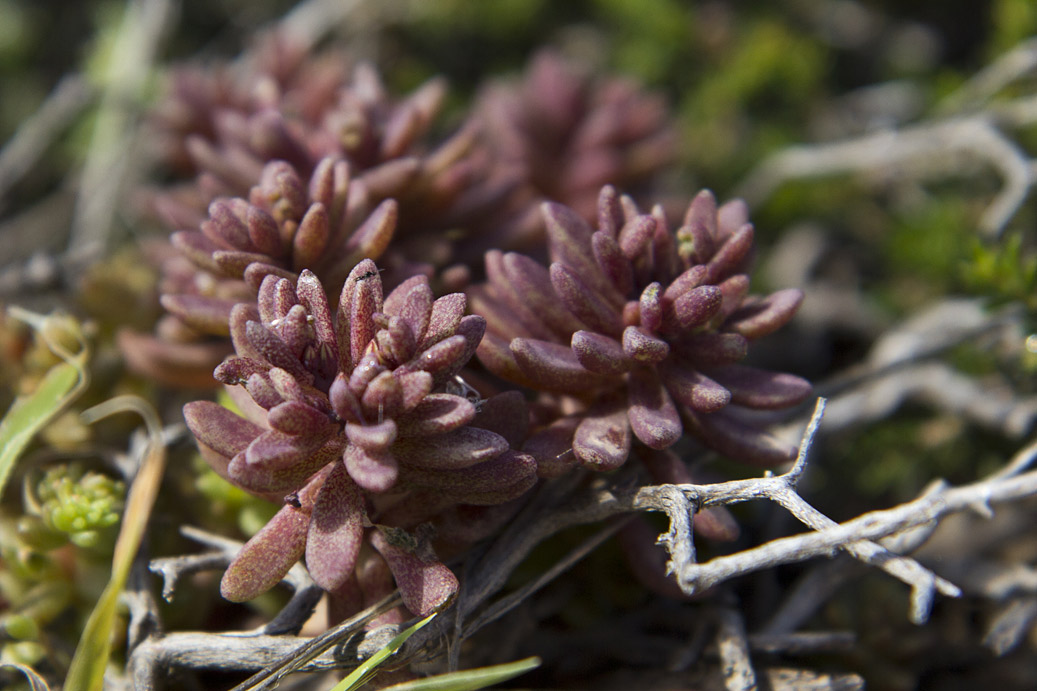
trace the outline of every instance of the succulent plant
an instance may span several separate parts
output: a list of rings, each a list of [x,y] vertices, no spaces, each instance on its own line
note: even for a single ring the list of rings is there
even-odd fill
[[[192,182],[151,192],[149,206],[173,233],[173,241],[180,253],[160,252],[162,301],[173,316],[161,321],[153,337],[128,330],[121,337],[121,347],[134,370],[170,385],[198,386],[206,381],[208,372],[229,350],[227,344],[206,336],[226,336],[227,311],[235,302],[253,300],[259,285],[244,272],[254,262],[293,272],[309,267],[334,292],[360,258],[376,259],[396,277],[387,279],[391,285],[419,271],[428,273],[451,262],[452,241],[448,233],[463,216],[482,211],[491,200],[473,201],[470,191],[479,187],[475,163],[468,158],[474,142],[473,128],[463,128],[445,140],[424,141],[446,92],[443,80],[432,80],[404,99],[390,96],[373,67],[362,63],[350,72],[346,56],[336,53],[311,57],[288,36],[276,33],[268,36],[238,63],[213,68],[208,72],[187,68],[173,74],[170,96],[155,109],[158,140],[179,143],[165,148],[169,163],[197,175]],[[453,284],[464,284],[468,272],[462,269]],[[392,251],[382,257],[392,237]]]
[[[63,464],[49,468],[44,475],[26,495],[31,502],[30,511],[39,517],[46,529],[65,535],[68,540],[81,547],[95,547],[102,543],[103,536],[115,537],[111,530],[120,520],[125,494],[125,484],[102,473],[84,470],[80,464]]]
[[[411,517],[426,519],[455,504],[491,505],[504,503],[526,492],[536,481],[536,462],[531,456],[513,450],[510,439],[491,429],[493,419],[485,416],[475,426],[476,404],[450,391],[456,375],[473,355],[486,327],[482,316],[465,316],[466,297],[458,293],[434,299],[427,277],[417,274],[383,297],[381,277],[373,260],[360,261],[345,280],[334,316],[324,288],[314,273],[304,269],[296,280],[274,271],[261,279],[257,304],[242,303],[231,309],[230,330],[237,354],[219,366],[214,374],[238,400],[247,418],[206,400],[187,404],[184,413],[208,463],[221,475],[249,492],[285,503],[272,520],[252,538],[224,576],[221,592],[230,600],[246,600],[273,586],[303,555],[314,580],[329,592],[342,588],[352,574],[363,541],[369,541],[390,566],[409,606],[417,613],[429,608],[429,591],[446,598],[457,585],[451,573],[438,562],[400,554],[400,545],[380,538],[382,528],[369,528],[371,521],[383,523],[379,513],[406,498]],[[512,414],[526,415],[523,402],[511,399]]]
[[[542,205],[552,262],[549,269],[522,254],[491,251],[486,254],[487,283],[473,294],[473,309],[487,318],[488,330],[477,352],[484,366],[510,382],[582,400],[582,412],[559,420],[531,437],[525,448],[538,457],[542,473],[562,472],[569,449],[581,464],[599,470],[614,469],[625,462],[631,446],[631,435],[653,450],[673,446],[686,430],[706,445],[730,456],[768,466],[791,459],[795,450],[742,420],[738,408],[782,408],[802,401],[809,393],[810,385],[801,378],[742,365],[749,342],[773,332],[791,318],[803,297],[797,289],[782,290],[765,297],[750,296],[747,271],[754,235],[743,203],[734,200],[718,208],[711,192],[701,191],[691,202],[679,228],[672,231],[660,206],[644,215],[630,199],[606,185],[599,195],[597,230],[570,208],[553,202]]]
[[[545,199],[565,204],[590,221],[594,217],[598,190],[606,183],[642,193],[659,171],[674,158],[676,138],[663,97],[647,92],[632,81],[619,78],[600,78],[561,57],[556,51],[545,49],[534,55],[521,81],[493,83],[479,95],[473,118],[480,131],[487,177],[497,180],[500,189],[510,180],[512,191],[489,225],[472,240],[478,248],[534,250],[543,240],[543,225],[535,215],[536,204]]]

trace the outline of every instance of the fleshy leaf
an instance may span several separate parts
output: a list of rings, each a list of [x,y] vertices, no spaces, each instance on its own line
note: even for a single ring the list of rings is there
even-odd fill
[[[710,370],[710,374],[731,391],[732,402],[738,405],[759,409],[779,409],[798,404],[811,394],[812,387],[808,381],[792,374],[780,373],[742,365],[730,365]]]
[[[574,333],[572,337],[571,348],[580,364],[586,369],[597,374],[620,374],[629,370],[634,363],[630,357],[624,352],[623,345],[618,341],[608,336],[597,333],[582,330]]]
[[[404,436],[416,436],[441,434],[458,428],[472,421],[476,414],[475,407],[467,400],[459,396],[448,394],[431,394],[426,396],[408,415],[399,420],[400,433]]]
[[[233,602],[244,602],[254,598],[277,585],[292,567],[304,554],[307,531],[310,520],[309,514],[286,503],[262,529],[247,542],[229,566],[222,579],[220,589],[224,598]]]
[[[409,610],[419,616],[427,616],[454,596],[460,586],[455,575],[439,561],[425,562],[412,553],[390,543],[379,529],[371,532],[370,542],[386,561],[392,572],[405,604]]]
[[[461,427],[445,434],[401,439],[393,446],[393,451],[399,461],[409,466],[439,470],[461,469],[484,462],[498,456],[509,448],[506,439],[491,431],[473,427]]]
[[[634,435],[649,447],[656,449],[666,448],[676,442],[680,437],[683,430],[678,412],[665,388],[655,373],[650,370],[634,370],[629,376],[629,401],[628,416]]]
[[[517,338],[511,341],[510,348],[515,360],[524,374],[540,388],[548,391],[569,392],[590,390],[607,382],[602,376],[593,373],[583,367],[570,347],[561,344],[533,339]]]
[[[367,451],[356,445],[350,444],[346,449],[344,455],[345,466],[356,484],[370,492],[379,493],[387,491],[395,484],[398,474],[398,466],[396,460],[391,452],[387,450],[377,451]]]
[[[324,482],[315,502],[307,534],[305,552],[307,567],[314,581],[322,588],[329,591],[338,589],[351,575],[359,553],[363,535],[363,519],[364,513],[363,498],[342,463],[336,463]]]
[[[265,430],[224,407],[209,401],[195,401],[185,405],[183,411],[187,425],[198,441],[225,457],[230,458],[247,448],[250,443]]]
[[[622,406],[611,406],[606,408],[593,410],[583,418],[576,430],[573,442],[573,451],[584,465],[594,470],[609,471],[620,467],[626,460],[630,450],[631,436],[630,424],[627,419],[627,412]]]

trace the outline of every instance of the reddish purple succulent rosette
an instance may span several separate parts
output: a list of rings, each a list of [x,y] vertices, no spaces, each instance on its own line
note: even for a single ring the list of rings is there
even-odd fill
[[[537,481],[536,461],[530,455],[513,450],[510,440],[493,429],[492,416],[479,416],[473,402],[448,390],[456,375],[473,355],[486,328],[483,317],[465,314],[466,297],[458,293],[435,299],[425,276],[413,276],[384,297],[379,271],[372,260],[363,260],[348,274],[334,314],[323,287],[313,272],[304,269],[296,281],[273,273],[262,279],[257,304],[239,304],[231,311],[230,332],[237,354],[218,367],[214,375],[236,395],[249,419],[209,401],[187,404],[184,415],[207,461],[223,477],[252,493],[285,503],[275,517],[247,543],[223,577],[221,591],[229,600],[246,601],[275,585],[298,559],[303,557],[315,582],[328,591],[340,590],[351,576],[363,542],[374,546],[391,568],[409,609],[422,615],[455,592],[457,580],[442,563],[404,555],[370,526],[381,510],[407,494],[429,504],[429,513],[450,505],[496,506],[522,495]],[[506,416],[526,416],[521,396],[486,403],[509,408]]]
[[[679,228],[672,231],[660,206],[646,214],[608,185],[599,196],[596,230],[566,205],[544,203],[551,262],[549,269],[522,254],[491,251],[486,254],[487,283],[471,292],[474,310],[487,318],[488,330],[477,352],[481,362],[498,376],[540,392],[553,392],[582,401],[583,411],[557,421],[531,436],[524,447],[537,457],[543,475],[561,473],[573,460],[596,470],[611,470],[625,463],[634,437],[651,449],[667,449],[687,432],[707,446],[736,459],[771,467],[794,458],[795,449],[745,421],[739,409],[775,409],[796,405],[810,394],[810,384],[799,377],[740,364],[750,343],[773,332],[790,320],[803,298],[799,289],[782,290],[765,297],[750,296],[747,269],[752,253],[754,232],[743,203],[735,200],[718,208],[711,192],[701,191],[691,202]]]

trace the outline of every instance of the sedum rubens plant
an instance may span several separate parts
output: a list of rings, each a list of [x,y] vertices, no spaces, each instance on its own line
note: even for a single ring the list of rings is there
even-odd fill
[[[248,542],[224,575],[220,590],[229,600],[245,601],[274,586],[302,556],[315,582],[330,592],[346,588],[365,540],[382,556],[393,574],[409,610],[424,615],[456,591],[456,577],[436,559],[402,548],[396,532],[370,525],[406,496],[410,525],[459,503],[480,506],[502,504],[526,492],[536,481],[536,461],[529,455],[513,450],[506,436],[473,424],[478,410],[470,400],[447,390],[474,352],[486,327],[483,317],[465,314],[466,297],[458,292],[434,300],[426,277],[413,276],[384,297],[379,271],[369,258],[358,263],[343,285],[334,314],[321,282],[307,269],[294,280],[272,273],[261,281],[257,304],[242,303],[232,310],[229,327],[237,354],[218,367],[214,376],[237,393],[246,418],[206,400],[187,404],[184,415],[208,462],[219,474],[247,491],[285,503],[273,519]]]
[[[552,392],[580,399],[586,404],[583,411],[558,421],[528,441],[546,474],[563,471],[568,459],[597,470],[614,470],[628,459],[632,436],[651,449],[667,449],[687,432],[706,445],[736,459],[773,466],[793,458],[795,450],[740,419],[738,408],[782,408],[798,403],[809,394],[810,385],[801,378],[738,364],[746,355],[749,342],[772,332],[790,320],[803,297],[799,290],[783,290],[766,297],[750,296],[747,269],[753,245],[753,229],[743,202],[735,201],[718,208],[711,192],[701,191],[691,202],[679,228],[672,231],[661,207],[643,215],[632,201],[606,185],[599,195],[597,230],[564,204],[543,204],[551,262],[550,269],[521,254],[492,251],[486,255],[487,283],[475,293],[474,308],[488,320],[488,331],[477,352],[484,366],[503,378],[541,392]]]

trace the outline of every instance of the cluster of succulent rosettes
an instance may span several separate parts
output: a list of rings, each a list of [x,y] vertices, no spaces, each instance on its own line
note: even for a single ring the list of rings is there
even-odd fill
[[[331,157],[322,160],[309,178],[305,180],[293,166],[281,160],[265,164],[258,183],[249,192],[248,198],[218,198],[209,205],[208,218],[200,223],[198,230],[180,230],[172,235],[172,243],[194,268],[182,273],[167,272],[162,303],[169,312],[200,333],[228,336],[228,320],[231,308],[240,301],[253,301],[263,279],[270,274],[294,280],[304,267],[316,273],[329,286],[341,286],[349,272],[362,258],[379,258],[389,243],[396,229],[397,203],[387,198],[368,215],[366,188],[351,179],[347,162]]]
[[[632,81],[618,78],[598,78],[562,58],[556,51],[543,50],[534,57],[519,83],[496,83],[481,93],[474,112],[495,173],[516,178],[520,183],[511,200],[515,213],[535,213],[535,203],[545,199],[567,204],[587,220],[594,216],[598,191],[603,184],[613,184],[630,191],[643,189],[674,157],[676,137],[663,97],[645,91]],[[495,237],[495,248],[516,249],[542,238],[542,224],[536,223],[537,234],[531,238]],[[507,226],[528,231],[530,223]]]
[[[474,310],[486,317],[489,327],[477,353],[484,366],[503,378],[541,392],[564,394],[583,400],[584,412],[561,419],[532,436],[525,447],[536,455],[544,473],[561,472],[568,449],[583,465],[602,470],[614,469],[626,461],[633,436],[652,449],[667,449],[686,431],[706,445],[736,459],[771,466],[793,458],[795,450],[744,421],[737,408],[773,409],[797,404],[810,393],[810,384],[801,378],[738,364],[746,355],[749,342],[775,331],[792,317],[803,296],[797,289],[782,290],[765,297],[750,296],[747,272],[754,234],[744,203],[735,200],[718,208],[711,192],[701,191],[691,202],[679,228],[672,231],[661,208],[643,215],[633,202],[608,185],[601,190],[596,231],[570,208],[549,202],[543,205],[552,262],[549,269],[524,255],[491,251],[486,254],[487,284],[472,292]]]
[[[309,57],[304,50],[293,49],[291,38],[275,34],[258,49],[272,58],[246,60],[235,79],[217,76],[207,80],[191,70],[174,77],[172,94],[155,109],[155,119],[162,141],[182,142],[183,150],[167,147],[171,164],[186,156],[197,179],[191,184],[158,191],[151,201],[156,213],[172,230],[195,227],[204,220],[209,202],[219,197],[245,196],[271,161],[282,161],[294,167],[300,177],[309,177],[321,162],[330,157],[345,161],[354,180],[361,182],[372,205],[392,196],[401,204],[406,227],[450,211],[451,204],[474,180],[473,164],[466,158],[475,140],[469,127],[443,140],[429,141],[428,133],[447,92],[443,79],[433,79],[401,99],[389,94],[374,67],[363,62],[350,71],[343,55]]]
[[[206,401],[186,405],[185,416],[209,464],[228,480],[254,494],[286,503],[270,524],[254,537],[224,577],[222,592],[231,600],[246,600],[275,584],[302,555],[315,581],[329,591],[340,589],[352,572],[370,515],[404,491],[422,497],[422,520],[456,504],[496,505],[520,496],[537,481],[534,457],[512,449],[523,441],[524,430],[515,433],[504,415],[478,416],[475,403],[451,391],[458,373],[473,355],[486,328],[483,317],[465,314],[467,298],[459,292],[435,299],[426,277],[418,274],[385,295],[375,262],[364,259],[348,274],[334,313],[320,280],[307,269],[294,280],[272,272],[261,280],[257,304],[240,304],[231,311],[230,330],[237,354],[216,368],[215,377],[229,387],[247,417]],[[511,418],[527,416],[522,398],[507,397]],[[393,561],[375,540],[373,544],[394,569]]]
[[[230,309],[239,302],[253,302],[264,276],[273,274],[294,280],[303,267],[316,271],[329,287],[340,287],[355,264],[362,258],[378,258],[385,250],[396,229],[398,204],[388,198],[366,213],[371,205],[367,187],[350,177],[349,165],[340,158],[323,158],[307,180],[289,163],[275,160],[265,165],[258,181],[246,198],[218,198],[209,205],[207,218],[191,230],[176,231],[171,238],[173,249],[165,249],[158,260],[163,272],[160,299],[168,314],[161,320],[154,336],[127,331],[120,334],[120,343],[133,369],[175,386],[211,386],[211,370],[230,350],[229,342],[211,340],[211,336],[228,337]],[[414,268],[398,263],[396,268],[402,271]]]

